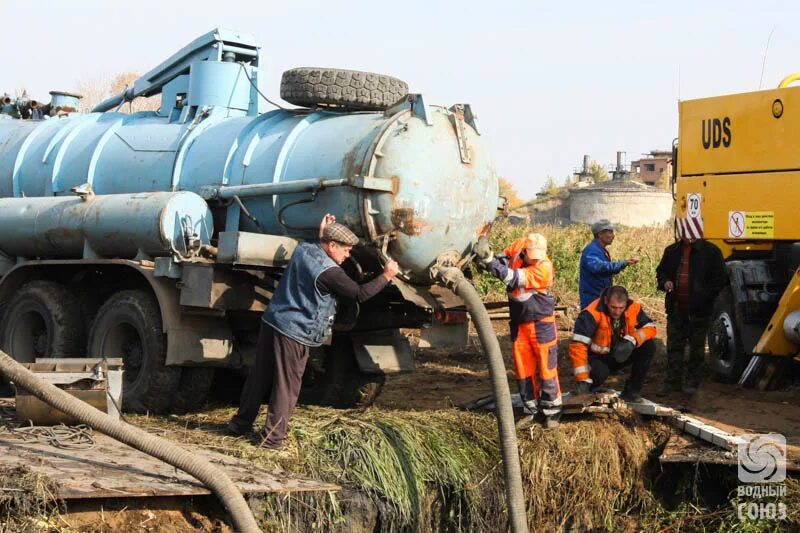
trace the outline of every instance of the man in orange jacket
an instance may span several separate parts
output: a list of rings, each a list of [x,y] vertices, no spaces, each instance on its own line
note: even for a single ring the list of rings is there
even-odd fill
[[[621,397],[627,401],[641,401],[640,393],[655,350],[653,339],[657,332],[655,325],[638,303],[628,298],[627,290],[621,286],[614,286],[607,289],[580,313],[575,323],[573,335],[569,350],[579,395],[600,389],[610,373],[628,365],[632,365],[631,373]]]
[[[526,407],[533,414],[534,420],[542,421],[547,429],[558,428],[562,402],[557,369],[557,334],[554,313],[554,299],[551,293],[554,277],[553,264],[547,256],[547,242],[545,237],[537,233],[532,233],[525,237],[518,239],[496,257],[492,254],[485,236],[479,239],[475,252],[484,269],[505,283],[509,300],[511,327],[512,350],[520,395]]]

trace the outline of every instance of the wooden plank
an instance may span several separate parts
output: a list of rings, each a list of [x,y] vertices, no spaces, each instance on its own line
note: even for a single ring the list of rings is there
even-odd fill
[[[58,485],[58,497],[66,500],[73,499],[117,497],[183,496],[211,494],[209,490],[193,477],[163,462],[101,434],[95,434],[96,446],[90,450],[62,450],[46,444],[24,442],[9,434],[0,434],[0,468],[24,466],[55,481]],[[181,446],[208,460],[227,473],[244,494],[253,494],[316,491],[336,491],[340,489],[338,485],[294,477],[282,472],[273,472],[246,461],[195,446]]]
[[[618,394],[612,390],[607,391],[577,395],[570,394],[569,396],[565,395],[564,402],[562,406],[563,413],[567,415],[589,413],[609,413],[616,409],[620,402],[618,398]]]
[[[673,433],[658,460],[662,463],[688,463],[719,464],[735,466],[738,464],[738,449],[725,449],[718,445],[713,444],[687,434]],[[789,457],[785,464],[787,471],[800,472],[800,465]]]
[[[660,463],[699,463],[718,464],[737,465],[737,456],[736,452],[728,451],[717,447],[709,443],[677,433],[671,436],[664,450],[659,458]]]

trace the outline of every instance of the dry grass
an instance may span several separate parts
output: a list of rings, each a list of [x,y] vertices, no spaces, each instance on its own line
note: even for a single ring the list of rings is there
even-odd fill
[[[269,531],[373,531],[377,523],[382,531],[501,531],[507,529],[502,473],[495,418],[490,414],[462,412],[456,409],[425,411],[338,410],[300,407],[293,418],[285,450],[274,452],[260,449],[247,439],[226,437],[220,432],[235,410],[226,407],[199,414],[158,419],[135,417],[134,421],[177,441],[205,445],[273,469],[340,484],[342,492],[270,495],[263,502],[262,524]],[[705,503],[698,473],[691,466],[681,469],[677,508],[667,507],[662,498],[663,483],[657,457],[672,429],[656,421],[644,423],[634,415],[621,413],[615,417],[575,419],[565,422],[558,431],[546,431],[536,426],[518,434],[529,523],[539,531],[623,531],[777,531],[800,526],[800,480],[788,479],[789,522],[742,523],[738,520],[733,493],[719,506]],[[709,477],[733,476],[720,484],[727,491],[735,489],[735,468],[723,467]]]
[[[9,469],[0,469],[0,533],[7,533],[38,532],[52,531],[59,527],[57,517],[60,503],[55,496],[54,486],[52,481],[23,467],[16,467]]]
[[[578,527],[618,530],[620,516],[641,511],[650,498],[644,483],[649,454],[657,445],[658,434],[629,418],[619,419],[595,420],[564,424],[558,432],[547,432],[535,427],[533,437],[522,441],[522,466],[530,492],[527,499],[531,523],[544,526],[547,530]]]
[[[186,417],[147,421],[171,438],[209,446],[272,468],[341,484],[348,496],[342,499],[333,494],[296,495],[267,498],[265,524],[284,530],[302,531],[312,526],[327,530],[352,530],[352,505],[347,504],[354,494],[365,496],[377,512],[381,528],[414,531],[445,530],[496,531],[506,527],[501,460],[496,443],[497,426],[493,415],[461,412],[455,409],[426,412],[300,408],[293,418],[287,448],[279,453],[261,450],[245,439],[232,439],[218,433],[234,411],[225,408]],[[569,526],[614,528],[628,511],[640,511],[649,497],[642,481],[650,453],[659,438],[658,433],[632,418],[583,421],[568,422],[558,432],[548,432],[536,427],[519,435],[530,523],[549,530]]]

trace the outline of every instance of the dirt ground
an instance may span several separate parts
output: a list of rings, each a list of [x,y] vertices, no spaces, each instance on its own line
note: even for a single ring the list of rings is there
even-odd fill
[[[800,462],[800,391],[796,388],[782,391],[764,392],[743,389],[736,386],[709,381],[702,384],[697,394],[693,397],[677,394],[664,400],[656,398],[655,392],[661,386],[666,370],[663,315],[655,311],[651,314],[659,323],[658,350],[643,392],[645,397],[685,411],[732,433],[775,432],[783,434],[790,445],[789,458]],[[388,376],[382,393],[375,405],[377,409],[432,411],[460,406],[491,393],[491,384],[477,336],[473,335],[467,348],[421,349],[417,352],[416,373]],[[167,501],[159,502],[149,501],[139,507],[133,502],[115,501],[89,502],[71,509],[60,517],[57,527],[68,527],[78,531],[229,531],[216,504],[208,501]],[[568,391],[574,388],[571,365],[567,353],[570,335],[570,320],[560,320],[559,343],[559,369],[562,391]],[[506,362],[511,393],[516,392],[511,359],[511,347],[506,320],[493,321]],[[611,376],[607,384],[611,387],[621,391],[627,371]]]
[[[117,531],[134,531],[168,533],[182,533],[188,531],[197,531],[227,533],[233,531],[225,522],[225,514],[214,497],[209,496],[189,499],[171,498],[125,499],[88,500],[70,504],[69,511],[59,516],[57,525],[82,532],[103,533]]]
[[[741,388],[735,385],[716,382],[710,379],[703,382],[694,396],[675,394],[663,399],[657,398],[655,393],[662,385],[666,371],[665,330],[664,316],[656,311],[650,313],[657,322],[659,333],[657,339],[658,349],[643,391],[643,397],[686,412],[734,434],[776,432],[784,435],[789,445],[789,457],[800,460],[800,391],[796,387],[781,391],[760,391]],[[432,410],[460,406],[491,393],[491,384],[477,336],[471,335],[471,346],[465,349],[419,349],[417,355],[416,373],[390,376],[376,404],[379,408],[394,409]],[[565,329],[559,331],[559,373],[562,392],[573,390],[575,384],[568,354],[568,346],[571,333],[561,321]],[[506,321],[496,320],[493,325],[497,333],[508,371],[510,391],[515,394],[516,386],[512,370],[511,345]],[[627,374],[625,368],[621,373],[612,375],[607,383],[609,387],[622,390]]]

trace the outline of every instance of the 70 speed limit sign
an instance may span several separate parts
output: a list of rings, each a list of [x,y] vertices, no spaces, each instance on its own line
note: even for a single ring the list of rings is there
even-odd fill
[[[701,194],[697,193],[692,193],[687,195],[687,204],[688,216],[691,218],[699,218],[701,213]]]

